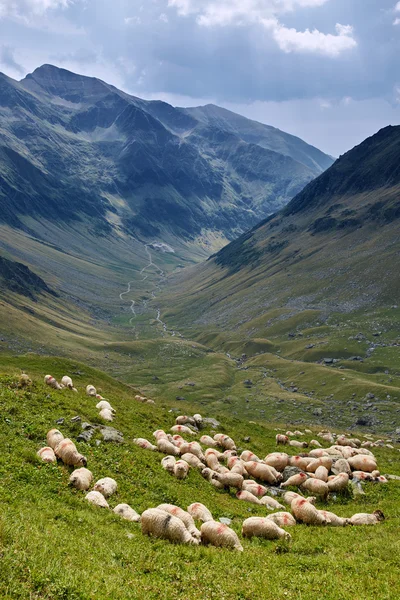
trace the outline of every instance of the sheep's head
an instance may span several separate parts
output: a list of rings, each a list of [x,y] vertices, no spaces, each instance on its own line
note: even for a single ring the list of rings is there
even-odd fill
[[[81,455],[79,455],[78,464],[83,467],[86,467],[87,465],[87,458],[85,456]]]
[[[379,510],[374,511],[374,513],[373,513],[379,521],[384,521],[385,519],[385,517],[382,511],[378,509]]]

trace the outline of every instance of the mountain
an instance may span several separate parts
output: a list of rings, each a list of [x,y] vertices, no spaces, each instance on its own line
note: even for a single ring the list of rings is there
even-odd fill
[[[400,127],[387,127],[338,159],[330,168],[309,184],[282,210],[266,219],[213,256],[204,264],[175,278],[162,301],[164,318],[173,326],[188,327],[199,331],[216,326],[220,331],[241,333],[253,337],[263,337],[280,322],[279,329],[289,331],[303,320],[307,324],[325,322],[330,316],[370,312],[370,318],[376,320],[380,311],[392,310],[392,321],[397,313],[390,307],[397,306],[400,290],[399,268],[400,264],[400,166]],[[168,308],[173,297],[173,309]]]

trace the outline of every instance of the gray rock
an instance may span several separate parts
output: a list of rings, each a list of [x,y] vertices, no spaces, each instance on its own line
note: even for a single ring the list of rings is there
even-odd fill
[[[315,408],[313,411],[313,415],[316,416],[322,416],[322,409],[320,408]]]
[[[86,430],[80,433],[77,437],[77,441],[82,442],[88,443],[91,439],[93,435],[95,430],[93,429],[86,429]]]
[[[281,480],[284,482],[285,482],[292,476],[299,473],[302,473],[303,471],[297,467],[293,466],[286,466],[282,474],[283,479]]]
[[[101,433],[105,442],[112,442],[121,443],[124,441],[123,434],[114,428],[112,427],[107,426],[103,426],[102,428],[101,426]]]
[[[81,421],[81,417],[80,416],[76,416],[72,418],[71,417],[71,422],[73,423],[77,423]]]
[[[185,401],[186,398],[182,396],[176,396],[176,400],[181,401]]]
[[[326,364],[333,364],[334,360],[333,358],[324,358],[323,361]]]
[[[220,516],[219,521],[224,524],[229,525],[233,522],[232,521],[230,518],[223,517],[221,517]]]
[[[58,425],[63,425],[65,421],[65,419],[64,418],[60,418],[54,422]]]
[[[203,423],[207,425],[209,425],[214,428],[217,428],[221,426],[220,422],[213,418],[203,418]]]

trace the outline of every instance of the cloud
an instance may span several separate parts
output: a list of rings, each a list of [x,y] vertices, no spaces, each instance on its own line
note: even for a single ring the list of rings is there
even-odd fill
[[[125,24],[130,25],[138,25],[142,23],[142,21],[140,17],[138,16],[134,16],[132,17],[128,17],[124,18],[124,20]]]
[[[400,12],[400,1],[395,5],[394,10],[396,12]]]
[[[17,18],[25,21],[29,20],[29,17],[37,15],[42,15],[48,11],[61,8],[64,9],[68,7],[72,2],[72,0],[0,0],[0,18],[9,17]]]
[[[21,75],[24,74],[25,70],[24,67],[17,62],[14,57],[14,49],[6,45],[0,46],[0,63],[12,69],[17,73]]]
[[[351,49],[357,46],[357,42],[353,37],[353,27],[346,25],[336,24],[336,35],[330,34],[325,34],[316,29],[312,30],[298,31],[293,28],[288,28],[277,22],[272,28],[273,32],[273,36],[281,50],[287,53],[293,52],[316,53],[324,54],[332,57],[336,57],[343,52]]]

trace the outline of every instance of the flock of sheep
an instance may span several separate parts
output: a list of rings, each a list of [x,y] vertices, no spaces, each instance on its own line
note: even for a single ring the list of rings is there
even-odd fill
[[[325,430],[318,435],[321,441],[302,442],[291,438],[305,435],[299,431],[277,434],[275,443],[303,449],[311,445],[313,449],[295,456],[282,452],[271,452],[263,460],[248,450],[243,450],[239,457],[234,439],[222,433],[201,436],[199,441],[188,441],[181,436],[198,436],[203,423],[201,415],[178,416],[170,434],[161,429],[154,431],[155,445],[143,437],[132,440],[141,448],[166,454],[161,460],[161,467],[178,479],[185,479],[191,468],[198,470],[211,485],[220,490],[237,489],[236,497],[240,500],[264,506],[273,513],[265,517],[250,517],[242,523],[242,536],[250,538],[254,536],[270,539],[291,539],[291,535],[283,528],[300,524],[337,526],[379,524],[385,517],[379,509],[372,514],[360,513],[343,519],[330,511],[316,509],[315,502],[317,497],[328,501],[331,495],[347,490],[349,484],[358,485],[365,479],[387,484],[387,479],[379,473],[376,459],[370,449],[380,443],[335,435]],[[243,550],[238,536],[228,525],[214,520],[210,510],[201,503],[196,502],[185,509],[167,503],[144,511],[141,516],[127,504],[120,504],[112,510],[129,521],[140,522],[143,533],[175,542],[197,545],[203,543]],[[58,457],[65,465],[77,467],[70,476],[70,484],[79,490],[88,491],[93,480],[86,457],[79,453],[74,443],[55,428],[47,433],[47,446],[37,452],[44,462],[56,462]],[[97,481],[86,497],[87,501],[100,507],[109,508],[107,499],[117,491],[117,481],[107,477]],[[97,393],[94,386],[88,385],[85,393],[100,400],[97,406],[103,419],[112,421],[115,411],[109,403]],[[54,378],[46,375],[45,382],[56,389],[60,386]],[[75,390],[70,377],[62,378],[62,386]],[[195,520],[203,523],[198,530],[195,524]],[[329,443],[329,447],[323,448],[321,442]],[[287,488],[298,488],[297,493]],[[313,494],[306,498],[302,493]]]

